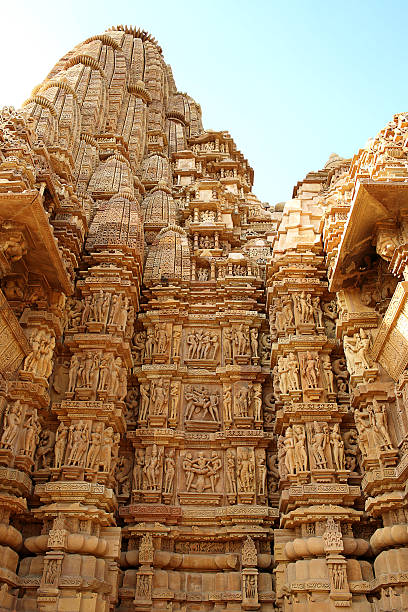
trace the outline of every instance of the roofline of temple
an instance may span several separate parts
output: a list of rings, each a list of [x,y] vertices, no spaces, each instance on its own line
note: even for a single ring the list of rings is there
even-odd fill
[[[112,26],[106,31],[121,31],[127,34],[133,35],[136,38],[140,38],[143,42],[148,41],[156,46],[161,55],[163,55],[162,47],[158,44],[157,40],[148,32],[140,28],[136,28],[135,26],[121,25]]]

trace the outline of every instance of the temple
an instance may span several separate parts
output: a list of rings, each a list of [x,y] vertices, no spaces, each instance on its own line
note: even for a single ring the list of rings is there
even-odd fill
[[[93,36],[65,55],[18,111],[8,106],[0,111],[0,612],[238,612],[245,610],[292,612],[329,612],[341,607],[357,612],[408,611],[408,127],[408,114],[398,114],[350,160],[332,154],[322,170],[311,172],[295,186],[291,200],[273,205],[260,202],[252,192],[253,171],[228,132],[203,129],[199,104],[178,89],[158,43],[149,33],[122,25]]]

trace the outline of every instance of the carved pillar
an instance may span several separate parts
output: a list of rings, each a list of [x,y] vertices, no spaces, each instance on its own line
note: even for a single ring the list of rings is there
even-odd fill
[[[278,466],[280,478],[280,491],[281,530],[275,536],[277,567],[277,601],[281,609],[289,611],[297,603],[310,611],[317,601],[322,605],[340,605],[351,598],[345,577],[346,559],[339,556],[341,547],[330,555],[325,546],[325,531],[326,517],[331,514],[341,523],[341,528],[348,538],[353,539],[352,526],[360,521],[360,514],[351,507],[361,493],[346,465],[345,442],[349,426],[347,412],[348,395],[341,392],[336,383],[333,365],[336,360],[334,339],[325,324],[325,305],[329,303],[321,256],[301,253],[287,255],[279,260],[279,266],[271,267],[270,274],[268,302],[271,306],[271,364],[276,395],[275,410],[275,431],[278,436]],[[360,554],[368,549],[368,542],[356,542],[355,548]]]

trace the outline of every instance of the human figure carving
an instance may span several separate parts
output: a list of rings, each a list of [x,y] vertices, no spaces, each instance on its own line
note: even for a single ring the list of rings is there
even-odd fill
[[[22,233],[18,231],[18,234],[8,234],[2,238],[2,244],[0,245],[0,249],[4,254],[5,257],[11,262],[16,262],[23,258],[26,253],[27,253],[28,247],[27,243]]]
[[[280,393],[284,395],[288,394],[289,388],[289,368],[287,358],[288,357],[280,356],[278,360],[277,369],[276,375],[278,380]]]
[[[285,450],[285,466],[287,470],[288,474],[293,475],[295,474],[295,442],[293,434],[292,427],[288,426],[286,430],[283,442]]]
[[[328,432],[324,430],[323,424],[314,421],[313,425],[314,431],[311,441],[311,447],[312,453],[315,463],[316,469],[326,469],[327,467],[326,448],[329,442],[329,436]]]
[[[24,423],[24,446],[21,450],[24,454],[32,458],[34,454],[39,438],[40,426],[36,409],[34,409],[33,413],[27,417]]]
[[[312,298],[312,303],[313,311],[312,309],[315,324],[317,328],[318,327],[322,328],[323,326],[323,315],[320,304],[320,297],[317,296]]]
[[[17,439],[20,429],[20,424],[22,412],[22,408],[21,404],[18,399],[14,404],[9,407],[7,412],[5,416],[3,432],[0,443],[1,447],[7,449],[13,449]]]
[[[132,337],[134,332],[135,314],[135,307],[131,304],[130,304],[127,310],[127,317],[126,324],[124,332],[125,339],[130,340]]]
[[[188,352],[188,359],[190,360],[194,359],[197,353],[198,346],[197,343],[196,335],[192,332],[190,332],[187,336],[186,341]]]
[[[133,471],[133,489],[138,491],[142,490],[143,473],[145,461],[144,460],[144,455],[142,449],[140,449],[135,453],[135,457]]]
[[[217,482],[219,478],[219,473],[222,468],[222,463],[221,459],[216,451],[212,451],[211,458],[208,463],[210,469],[209,470],[208,474],[210,482],[212,492],[215,493],[216,487]]]
[[[187,421],[191,420],[204,419],[209,416],[211,420],[218,422],[219,420],[219,394],[204,387],[188,385],[185,389],[184,395],[186,400],[185,419]]]
[[[335,423],[332,431],[330,434],[330,442],[332,450],[333,461],[336,469],[340,471],[345,469],[344,448],[344,443],[341,436],[340,431],[340,427],[338,423]]]
[[[41,377],[47,379],[49,378],[52,372],[52,360],[55,347],[55,336],[44,335],[40,347],[40,353],[37,368],[36,374]]]
[[[285,370],[287,369],[286,375],[288,384],[289,390],[300,390],[299,369],[299,364],[295,355],[292,351],[286,358],[286,365]]]
[[[206,268],[201,267],[197,269],[197,277],[199,281],[207,281],[209,278],[209,270]]]
[[[68,428],[63,424],[65,423],[60,423],[56,433],[56,439],[54,453],[55,451],[55,467],[58,468],[62,467],[64,460],[65,453],[68,434]]]
[[[151,453],[145,460],[145,465],[143,471],[145,478],[146,483],[144,488],[147,490],[157,490],[159,485],[158,479],[161,460],[161,457],[156,445],[154,444],[152,448]]]
[[[147,330],[146,335],[145,355],[145,359],[151,359],[152,357],[154,346],[154,331],[150,326]]]
[[[80,365],[78,373],[77,382],[77,386],[84,388],[91,388],[91,383],[93,370],[95,366],[94,354],[92,352],[88,351],[82,358],[80,361]]]
[[[81,321],[82,312],[83,308],[83,304],[80,300],[73,298],[69,298],[67,304],[67,308],[68,312],[67,313],[66,326],[69,330],[77,328]]]
[[[258,495],[266,495],[266,483],[267,473],[265,453],[262,449],[257,455],[257,461],[258,483]]]
[[[368,412],[364,410],[360,410],[356,409],[354,412],[354,417],[357,430],[358,434],[358,442],[363,456],[367,456],[370,452],[370,446],[368,431],[369,432],[368,416],[369,418]]]
[[[126,296],[124,297],[122,306],[118,314],[117,319],[117,323],[119,327],[122,331],[125,331],[128,317],[129,309],[129,298]]]
[[[142,383],[140,386],[141,406],[139,416],[139,421],[146,421],[149,410],[150,398],[150,383]]]
[[[127,394],[127,369],[124,367],[122,367],[122,361],[120,357],[117,357],[115,363],[117,374],[117,386],[116,393],[118,401],[124,401]]]
[[[106,391],[111,387],[112,383],[112,375],[114,367],[114,358],[113,354],[104,354],[101,359],[99,369],[99,380],[98,391]]]
[[[104,293],[101,288],[97,293],[93,294],[91,301],[90,310],[90,316],[93,321],[98,322],[102,322],[102,306],[104,299]]]
[[[248,574],[250,575],[244,575],[244,590],[245,598],[250,600],[257,599],[257,592],[256,575]]]
[[[227,472],[227,492],[232,494],[236,494],[237,490],[236,483],[235,458],[234,450],[230,449],[229,448],[226,454]]]
[[[260,383],[255,383],[252,388],[253,396],[252,400],[253,406],[253,410],[254,418],[255,422],[261,422],[262,418],[262,387]]]
[[[337,304],[336,300],[330,300],[332,301],[322,303],[322,308],[324,315],[324,324],[326,333],[329,338],[334,338],[335,334],[336,321],[337,317]]]
[[[106,387],[107,392],[109,396],[114,397],[118,396],[120,382],[121,368],[122,362],[120,357],[114,358],[112,354],[111,360],[109,361],[110,369],[108,375],[108,383]],[[125,391],[126,389],[127,382],[125,379]],[[123,388],[121,391],[123,392]]]
[[[186,491],[189,492],[191,487],[192,482],[194,477],[194,472],[192,467],[193,459],[192,454],[187,452],[183,459],[183,463],[182,466],[185,473]]]
[[[163,383],[162,379],[159,379],[154,382],[153,389],[151,395],[150,412],[152,416],[160,416],[164,415],[167,403],[167,387]]]
[[[348,387],[349,371],[348,373],[346,361],[343,357],[334,360],[332,365],[337,387],[339,393],[348,393],[349,390]]]
[[[84,301],[84,307],[82,313],[81,321],[81,325],[84,326],[88,321],[89,317],[91,313],[91,299],[92,299],[91,295],[86,295]]]
[[[270,312],[270,323],[271,327],[275,326],[277,333],[284,332],[286,328],[286,324],[285,319],[283,314],[282,299],[279,297],[273,299],[273,308]]]
[[[248,387],[242,386],[239,390],[236,397],[236,403],[235,403],[237,411],[237,416],[242,417],[249,417],[249,409],[250,391]]]
[[[331,575],[333,587],[336,590],[341,590],[345,588],[345,569],[342,565],[338,564],[331,564]]]
[[[132,468],[132,460],[128,457],[120,457],[115,471],[116,489],[116,495],[122,495],[128,497],[130,494],[130,476]]]
[[[383,450],[394,450],[390,437],[388,429],[386,408],[385,410],[385,404],[380,405],[374,397],[372,405],[369,408],[370,423],[375,433],[379,446]]]
[[[268,454],[267,457],[267,474],[268,492],[268,496],[271,500],[271,495],[277,491],[278,487],[278,482],[280,477],[279,464],[279,456],[276,454]]]
[[[89,430],[87,425],[81,421],[77,424],[72,426],[71,446],[70,455],[69,453],[67,464],[71,466],[82,466],[84,462],[88,446],[89,436]]]
[[[306,471],[308,466],[308,459],[306,449],[306,435],[305,430],[303,425],[298,424],[293,426],[292,431],[292,436],[294,444],[294,453],[295,465],[296,471]]]
[[[230,385],[226,385],[224,386],[223,395],[223,402],[224,414],[224,418],[226,422],[231,422],[232,420],[232,389]]]
[[[259,357],[258,352],[258,330],[255,328],[251,328],[250,333],[250,338],[251,348],[252,358],[257,358]]]
[[[225,359],[232,359],[232,341],[233,337],[231,328],[227,327],[225,327],[223,331],[223,343],[224,355]]]
[[[110,427],[105,428],[103,432],[102,437],[99,456],[98,461],[98,470],[109,473],[111,472],[112,454],[113,449],[114,445],[114,433],[113,428],[109,426]]]
[[[313,355],[308,351],[304,359],[303,364],[303,373],[306,384],[308,388],[318,388],[319,368],[319,364],[318,357]]]
[[[174,451],[170,451],[165,459],[164,466],[164,482],[163,491],[168,494],[172,493],[173,489],[173,484],[175,473],[175,468]]]
[[[285,479],[289,471],[286,464],[286,455],[287,447],[291,443],[287,443],[286,436],[280,435],[278,439],[277,448],[277,454],[278,466],[279,478]],[[293,470],[294,468],[294,452],[292,456],[293,462]],[[294,443],[293,446],[294,449]]]
[[[193,459],[191,452],[186,454],[183,461],[183,469],[186,475],[186,490],[194,489],[196,492],[201,493],[209,489],[214,493],[219,476],[219,472],[222,467],[222,463],[217,453],[213,451],[210,458],[206,457],[204,451],[199,451],[196,459]]]
[[[281,379],[278,365],[276,365],[272,370],[272,378],[273,392],[276,398],[278,399],[280,398],[281,390],[281,384],[280,386]]]
[[[242,356],[247,356],[249,352],[249,342],[250,344],[249,328],[242,324],[235,330],[234,339],[235,354]]]
[[[135,351],[135,360],[137,364],[143,363],[144,356],[145,352],[146,340],[146,331],[139,331],[134,335],[133,340],[133,344]]]
[[[238,489],[243,492],[254,492],[254,468],[253,461],[248,448],[240,448],[239,450],[237,462]]]
[[[47,469],[50,467],[54,448],[55,438],[55,433],[47,429],[41,432],[39,438],[39,442],[36,453],[36,470]]]
[[[219,393],[212,391],[209,396],[209,400],[208,411],[213,421],[218,422],[219,422]]]
[[[173,328],[173,345],[172,354],[173,358],[181,356],[180,355],[180,347],[182,331],[182,328],[177,326]]]
[[[121,436],[119,432],[117,432],[113,434],[113,443],[111,443],[111,462],[109,472],[110,475],[115,473],[117,465],[119,461],[119,447],[121,439]]]
[[[155,348],[157,353],[162,354],[166,353],[168,347],[169,339],[166,329],[166,323],[156,325],[154,338],[155,340]]]
[[[218,335],[208,330],[194,330],[187,334],[186,342],[188,349],[188,360],[205,359],[215,359],[219,345]]]
[[[328,393],[334,394],[334,377],[333,372],[331,367],[330,356],[325,353],[322,357],[322,367],[324,375],[326,385]]]
[[[122,295],[117,295],[113,294],[111,299],[109,316],[108,319],[108,325],[118,325],[119,323],[120,315],[122,307]]]
[[[311,298],[311,294],[306,294],[304,290],[299,294],[294,294],[293,299],[294,299],[294,303],[298,313],[300,323],[305,324],[313,323],[313,308]]]
[[[78,355],[74,354],[71,359],[70,367],[69,371],[69,375],[68,392],[75,392],[78,377],[78,373],[80,368],[81,363]]]
[[[32,350],[25,359],[24,364],[24,371],[29,372],[37,373],[39,365],[41,353],[41,346],[43,339],[43,334],[41,330],[33,333],[30,338],[30,342]]]
[[[90,434],[90,443],[86,463],[86,467],[90,469],[94,469],[98,463],[100,452],[101,451],[102,435],[100,431],[96,430]]]
[[[348,369],[351,375],[361,375],[366,370],[371,368],[371,360],[369,356],[370,342],[370,338],[368,334],[364,329],[360,328],[360,332],[356,333],[352,336],[345,335],[343,339],[344,352],[346,357]]]
[[[270,360],[271,348],[271,335],[268,333],[263,333],[260,338],[261,356],[261,364],[265,365],[269,364]]]
[[[170,387],[170,420],[177,420],[178,410],[180,391],[180,385],[178,381],[172,381]]]
[[[285,329],[289,327],[294,325],[294,319],[292,302],[290,296],[282,297],[282,317]]]

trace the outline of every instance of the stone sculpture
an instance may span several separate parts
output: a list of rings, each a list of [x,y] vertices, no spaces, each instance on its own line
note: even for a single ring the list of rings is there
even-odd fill
[[[288,203],[261,203],[252,192],[253,171],[228,132],[203,129],[200,104],[178,89],[158,43],[147,31],[120,25],[84,41],[60,60],[19,111],[9,107],[0,110],[0,420],[0,606],[2,610],[175,610],[312,610],[346,607],[353,611],[407,610],[408,590],[405,568],[408,429],[408,344],[406,320],[408,212],[406,200],[408,115],[400,112],[350,160],[332,154],[324,167],[298,182]]]

